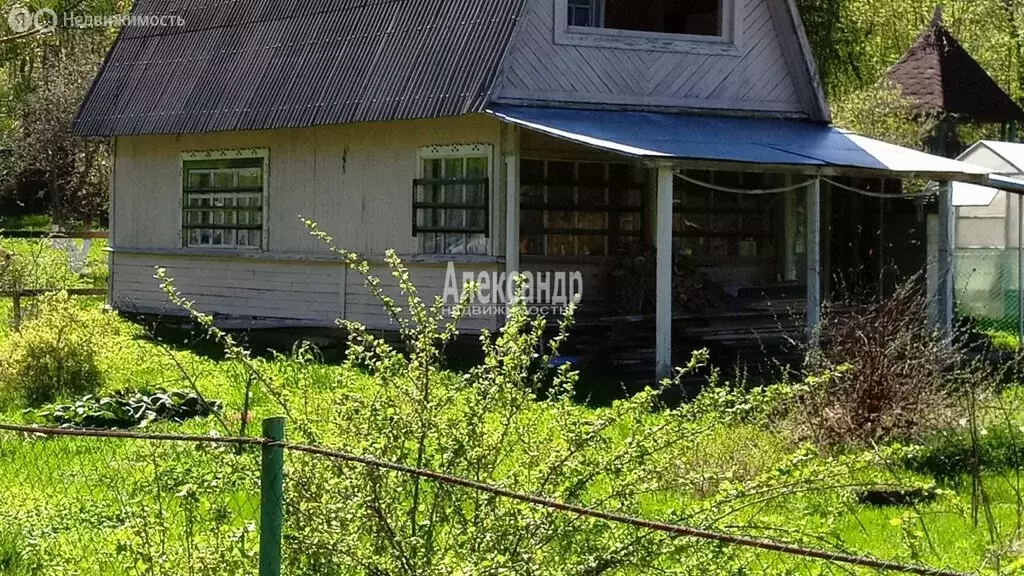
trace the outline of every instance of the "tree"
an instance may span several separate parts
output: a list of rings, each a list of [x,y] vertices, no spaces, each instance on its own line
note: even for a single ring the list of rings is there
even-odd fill
[[[10,151],[1,158],[0,193],[8,195],[27,188],[35,195],[44,199],[55,224],[66,225],[72,222],[92,223],[105,213],[108,201],[109,153],[105,142],[74,137],[71,130],[75,115],[114,37],[115,30],[103,28],[79,29],[59,25],[52,31],[36,29],[0,39],[0,146]],[[57,24],[63,23],[65,14],[110,14],[124,12],[129,6],[104,0],[90,2],[81,0],[71,3],[59,1],[28,7],[29,12],[48,7],[58,13]],[[0,4],[0,9],[7,13],[11,7]]]

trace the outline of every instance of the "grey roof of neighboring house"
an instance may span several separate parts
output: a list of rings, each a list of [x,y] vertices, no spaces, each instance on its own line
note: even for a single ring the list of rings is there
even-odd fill
[[[74,123],[74,133],[84,136],[185,133],[287,128],[368,121],[450,116],[482,111],[526,0],[137,0],[133,16],[180,15],[183,27],[129,26],[123,29],[85,100]]]

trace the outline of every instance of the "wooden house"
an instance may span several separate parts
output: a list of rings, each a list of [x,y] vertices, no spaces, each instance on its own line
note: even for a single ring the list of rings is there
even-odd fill
[[[358,277],[307,233],[298,216],[312,218],[344,247],[379,263],[387,248],[399,251],[424,293],[442,294],[451,272],[535,273],[538,291],[556,304],[566,297],[564,272],[582,284],[581,318],[594,323],[610,316],[650,317],[658,376],[670,372],[674,329],[704,337],[741,332],[780,301],[798,304],[796,312],[812,334],[817,323],[829,226],[821,227],[833,195],[857,193],[856,182],[917,178],[1011,187],[1019,184],[990,176],[988,169],[892,146],[833,128],[794,0],[382,0],[376,1],[138,0],[133,11],[140,16],[172,15],[184,25],[168,28],[131,25],[121,32],[75,122],[76,134],[110,139],[115,150],[112,182],[111,305],[124,312],[173,313],[153,278],[153,266],[165,267],[188,298],[235,326],[329,326],[340,316],[384,331],[394,327]],[[484,310],[467,321],[467,330],[499,327],[501,311]],[[949,256],[946,235],[939,253]]]

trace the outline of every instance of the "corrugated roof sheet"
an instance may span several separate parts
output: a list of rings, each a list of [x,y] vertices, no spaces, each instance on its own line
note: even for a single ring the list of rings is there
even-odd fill
[[[918,114],[944,113],[962,115],[979,122],[998,123],[1024,119],[1024,112],[987,73],[981,66],[959,43],[942,24],[941,9],[937,9],[935,17],[929,27],[924,30],[907,53],[888,73],[890,79],[902,88],[903,95],[914,103],[914,112]]]
[[[488,111],[504,120],[559,138],[626,155],[645,158],[698,160],[824,168],[833,167],[870,171],[882,176],[963,180],[1000,186],[1009,184],[991,182],[990,169],[972,164],[927,154],[865,137],[821,123],[792,120],[604,110],[587,110],[513,106],[493,104]]]
[[[123,29],[79,112],[74,128],[76,135],[97,136],[273,129],[370,121],[452,116],[482,111],[521,12],[524,0],[137,0],[133,16],[179,15],[185,25],[159,27],[131,25]]]

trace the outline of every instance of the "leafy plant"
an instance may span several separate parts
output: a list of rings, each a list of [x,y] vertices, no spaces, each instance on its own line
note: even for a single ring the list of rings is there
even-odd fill
[[[223,406],[219,401],[206,399],[190,391],[170,391],[160,389],[152,391],[118,391],[107,397],[86,396],[73,404],[48,406],[40,409],[24,411],[26,418],[34,424],[87,428],[105,428],[118,429],[142,427],[157,421],[182,422],[191,419],[207,417],[220,412]]]
[[[180,294],[162,269],[156,273],[170,301],[188,311],[227,351],[288,416],[293,439],[613,512],[730,531],[748,532],[754,510],[759,524],[791,525],[790,519],[772,515],[800,494],[803,523],[786,533],[792,542],[811,543],[830,531],[836,510],[853,503],[849,479],[877,464],[873,453],[832,458],[780,440],[770,458],[755,446],[766,434],[752,428],[723,450],[717,449],[732,423],[762,423],[785,390],[743,393],[674,408],[662,404],[662,393],[679,382],[669,379],[604,409],[591,410],[574,402],[578,376],[570,365],[548,368],[566,338],[572,315],[562,320],[558,335],[547,339],[548,319],[531,316],[521,299],[513,298],[500,331],[480,336],[484,360],[464,374],[443,369],[444,348],[456,337],[464,305],[421,298],[409,271],[393,251],[384,259],[391,282],[383,280],[366,260],[341,248],[309,221],[312,234],[327,244],[352,271],[363,276],[368,290],[389,313],[402,338],[401,346],[391,345],[356,322],[340,322],[350,335],[346,367],[330,388],[319,378],[292,377],[291,371],[317,370],[309,359],[275,371],[251,355]],[[764,568],[764,559],[749,551],[706,543],[666,538],[620,525],[585,520],[409,476],[290,453],[287,463],[285,544],[291,572],[323,574],[599,574],[674,571],[705,573],[710,561],[725,574]],[[698,465],[689,455],[726,461],[732,475],[722,475]],[[691,374],[708,362],[702,350],[678,374]],[[730,417],[722,418],[724,404],[731,407]]]
[[[34,315],[23,324],[22,329],[0,344],[0,399],[22,402],[31,407],[39,406],[60,399],[96,393],[102,385],[103,375],[99,366],[97,348],[102,335],[103,323],[98,321],[96,315],[103,312],[82,308],[65,293],[61,292],[42,297]]]

